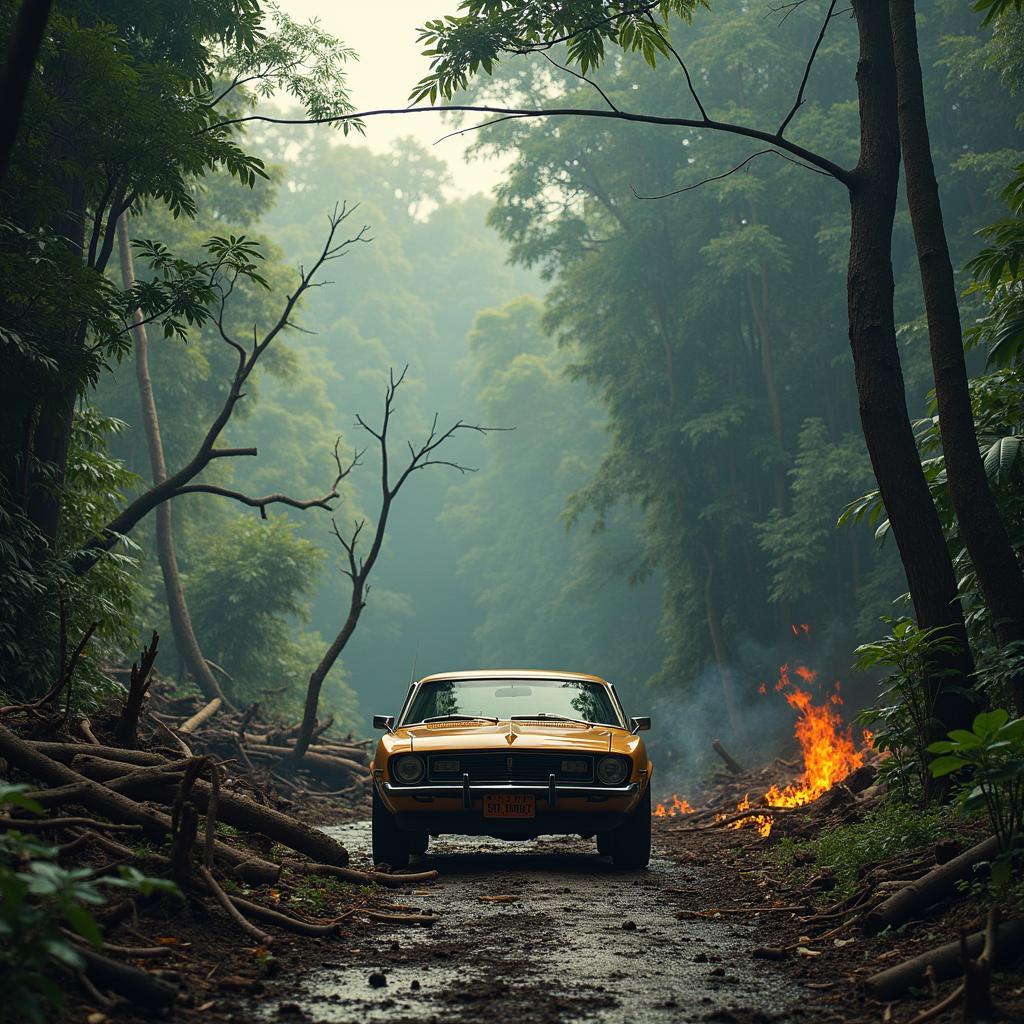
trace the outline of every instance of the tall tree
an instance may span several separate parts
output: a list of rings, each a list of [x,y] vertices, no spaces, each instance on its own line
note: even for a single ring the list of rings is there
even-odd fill
[[[926,311],[937,408],[948,488],[961,534],[992,615],[995,630],[1001,644],[1008,645],[1024,641],[1024,576],[988,482],[979,446],[971,404],[957,292],[931,150],[919,50],[914,0],[889,0],[899,96],[899,131],[906,178],[907,199],[914,233]],[[1015,679],[1014,694],[1018,712],[1024,714],[1024,679]]]

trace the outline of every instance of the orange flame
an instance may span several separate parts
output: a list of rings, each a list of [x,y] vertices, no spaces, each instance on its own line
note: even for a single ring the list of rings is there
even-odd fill
[[[658,803],[653,812],[654,817],[673,817],[679,815],[694,813],[694,809],[686,799],[673,794],[671,800],[671,804]]]
[[[835,682],[834,691],[821,705],[814,704],[811,693],[793,680],[788,664],[780,666],[779,679],[775,686],[776,691],[783,692],[786,700],[797,713],[795,733],[803,754],[804,770],[799,781],[782,788],[774,785],[763,795],[763,805],[774,807],[796,807],[812,802],[864,763],[864,752],[855,747],[851,728],[844,725],[835,707],[842,704],[839,682]],[[771,834],[772,819],[762,815],[735,823],[734,828],[755,825],[762,836]],[[817,681],[817,673],[805,666],[796,664],[791,673],[809,686]],[[751,809],[749,795],[736,808],[740,812]],[[871,746],[871,734],[865,730],[863,738],[865,748]]]

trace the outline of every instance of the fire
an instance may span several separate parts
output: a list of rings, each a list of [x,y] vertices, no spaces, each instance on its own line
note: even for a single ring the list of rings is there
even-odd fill
[[[864,753],[855,746],[850,727],[845,726],[836,708],[842,705],[839,682],[834,683],[833,691],[823,703],[815,705],[810,689],[804,688],[817,684],[817,673],[804,665],[794,665],[791,672],[788,664],[780,666],[780,674],[774,690],[783,693],[788,703],[797,713],[795,735],[803,754],[804,770],[800,780],[781,789],[775,784],[764,794],[763,803],[771,807],[796,807],[812,802],[864,763]],[[772,823],[771,817],[763,816],[737,822],[734,827],[754,824],[763,836],[770,834]],[[748,795],[736,808],[740,812],[752,808]],[[870,747],[872,736],[866,730],[863,736],[864,747]]]
[[[686,799],[673,794],[671,800],[671,804],[658,803],[655,808],[653,814],[656,817],[674,817],[674,816],[694,813],[694,809]]]

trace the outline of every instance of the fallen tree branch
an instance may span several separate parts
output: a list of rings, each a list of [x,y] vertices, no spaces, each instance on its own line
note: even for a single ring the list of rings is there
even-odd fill
[[[88,827],[110,831],[137,832],[141,830],[141,826],[137,824],[122,824],[102,822],[91,818],[79,817],[71,817],[47,819],[18,819],[0,816],[0,829],[17,829],[23,831],[40,831],[53,828]]]
[[[440,875],[437,870],[413,873],[399,874],[371,871],[364,871],[322,863],[309,863],[287,858],[281,861],[281,867],[303,875],[327,875],[358,884],[375,884],[391,888],[398,888],[404,885],[421,883],[435,880]]]
[[[971,875],[975,866],[983,861],[991,860],[998,852],[998,842],[994,836],[931,870],[923,876],[911,882],[869,912],[865,917],[864,930],[867,935],[874,935],[886,928],[898,926],[953,892],[957,883]]]
[[[234,902],[224,891],[216,881],[207,865],[200,865],[199,871],[202,878],[218,903],[238,926],[262,946],[271,946],[273,942],[273,937],[257,928],[239,911]]]
[[[866,994],[880,1000],[890,1000],[898,998],[911,988],[925,984],[926,973],[930,967],[936,981],[948,980],[960,973],[964,948],[969,956],[977,957],[982,953],[987,932],[979,931],[967,937],[965,948],[959,939],[925,952],[916,957],[867,978],[864,983]],[[1024,944],[1024,916],[1001,923],[995,930],[996,957],[999,962],[1011,962]]]
[[[179,727],[179,732],[187,734],[193,733],[220,709],[223,703],[221,697],[215,697],[206,704],[206,705]]]

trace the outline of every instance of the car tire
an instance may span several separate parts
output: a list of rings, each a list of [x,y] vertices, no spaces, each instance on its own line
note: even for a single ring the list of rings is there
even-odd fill
[[[650,862],[651,840],[651,800],[649,785],[636,806],[629,814],[626,821],[616,829],[604,834],[604,844],[598,837],[598,848],[600,852],[609,854],[615,867],[626,869],[639,869],[646,868]]]
[[[429,832],[415,833],[407,833],[407,837],[406,841],[411,854],[422,855],[426,853],[429,845]]]
[[[406,836],[397,826],[394,815],[386,808],[375,785],[373,789],[371,825],[372,837],[372,857],[375,865],[387,864],[394,870],[408,866],[411,851],[409,841]]]

